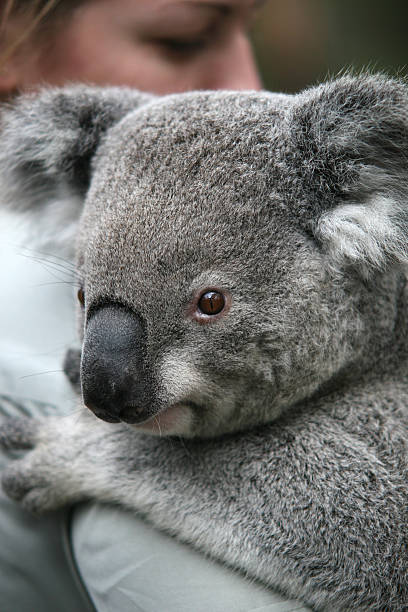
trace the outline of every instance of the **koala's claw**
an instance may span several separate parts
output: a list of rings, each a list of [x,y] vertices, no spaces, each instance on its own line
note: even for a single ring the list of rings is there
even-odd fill
[[[32,488],[33,484],[27,471],[24,467],[24,461],[17,461],[10,465],[2,474],[2,487],[6,494],[12,499],[16,501],[21,501],[28,492]]]
[[[10,462],[2,473],[1,480],[2,487],[7,496],[20,504],[26,509],[35,514],[40,514],[45,511],[53,509],[60,505],[48,468],[47,455],[43,453],[39,445],[39,433],[41,425],[41,421],[29,418],[14,419],[10,418],[3,422],[0,427],[0,447],[7,451],[22,450],[29,451],[23,458]]]
[[[0,427],[0,447],[6,450],[29,450],[35,447],[39,424],[36,420],[29,418],[14,419],[10,418],[3,422]]]
[[[52,482],[43,474],[39,470],[39,466],[35,466],[34,456],[31,453],[19,461],[12,462],[3,472],[1,481],[2,487],[7,496],[15,501],[20,503],[22,507],[34,514],[40,514],[48,510],[54,509],[64,503],[64,499],[58,496],[57,491]]]

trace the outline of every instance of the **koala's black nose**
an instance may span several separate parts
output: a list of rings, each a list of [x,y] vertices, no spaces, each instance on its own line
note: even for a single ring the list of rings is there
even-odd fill
[[[147,383],[144,360],[145,344],[145,333],[142,318],[121,305],[109,304],[101,307],[93,313],[87,324],[82,352],[81,369],[81,385],[84,404],[99,417],[109,422],[116,422],[123,420],[129,422],[140,422],[149,418],[147,395]]]

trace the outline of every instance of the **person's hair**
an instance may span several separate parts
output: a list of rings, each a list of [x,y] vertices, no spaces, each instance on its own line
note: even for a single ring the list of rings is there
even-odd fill
[[[61,17],[72,11],[87,0],[0,0],[0,39],[6,40],[6,47],[0,50],[0,68],[11,55],[22,45],[27,42],[40,43],[47,31],[51,34],[53,30],[62,21]],[[10,26],[18,21],[25,25],[21,30],[16,30],[18,33],[10,39],[9,33]]]

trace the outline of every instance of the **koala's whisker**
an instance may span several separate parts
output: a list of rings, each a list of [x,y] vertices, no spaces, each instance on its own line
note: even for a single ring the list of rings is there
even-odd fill
[[[26,375],[19,377],[19,380],[21,380],[37,376],[40,376],[45,374],[58,373],[62,373],[63,371],[63,369],[58,369],[54,370],[48,370],[34,373]]]
[[[75,270],[75,265],[72,261],[54,253],[50,253],[45,251],[40,251],[39,249],[35,249],[27,247],[24,247],[24,251],[33,253],[32,257],[37,256],[42,256],[45,260],[49,259],[61,261],[74,270]],[[31,257],[28,253],[27,257]]]
[[[57,270],[62,271],[68,274],[71,274],[76,276],[78,275],[75,267],[69,265],[59,261],[55,261],[51,258],[48,259],[43,257],[31,256],[27,256],[31,259],[41,264],[47,265]]]
[[[39,262],[46,271],[54,278],[63,282],[64,274],[68,279],[66,282],[79,287],[81,283],[80,282],[79,278],[76,278],[75,275],[70,272],[58,267],[50,265],[49,263]]]
[[[74,281],[72,281],[66,280],[68,281],[60,280],[54,280],[56,281],[51,281],[38,284],[35,286],[42,287],[47,286],[62,285],[66,285],[74,287],[78,287],[78,282]]]
[[[40,264],[46,270],[52,275],[53,275],[57,278],[56,274],[62,275],[66,275],[67,277],[75,279],[79,279],[78,275],[73,272],[73,271],[65,269],[64,267],[55,264],[55,263],[34,258],[29,258],[32,260]],[[76,281],[79,283],[79,280]]]
[[[154,420],[157,425],[157,426],[159,430],[159,436],[162,437],[162,431],[160,425],[160,423],[157,417],[158,416],[154,416]]]
[[[80,276],[74,264],[65,259],[55,255],[51,255],[40,256],[42,255],[20,253],[22,257],[25,257],[43,265],[46,269],[50,269],[58,272],[62,272],[72,277],[79,278]]]

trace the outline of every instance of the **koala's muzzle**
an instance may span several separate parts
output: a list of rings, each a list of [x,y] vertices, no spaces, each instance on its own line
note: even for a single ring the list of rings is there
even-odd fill
[[[87,324],[82,352],[81,369],[81,385],[84,404],[100,418],[109,422],[117,422],[121,420],[130,423],[143,422],[151,416],[151,395],[148,391],[147,378],[145,371],[145,333],[142,319],[135,313],[120,305],[111,304],[100,307],[92,314]]]

